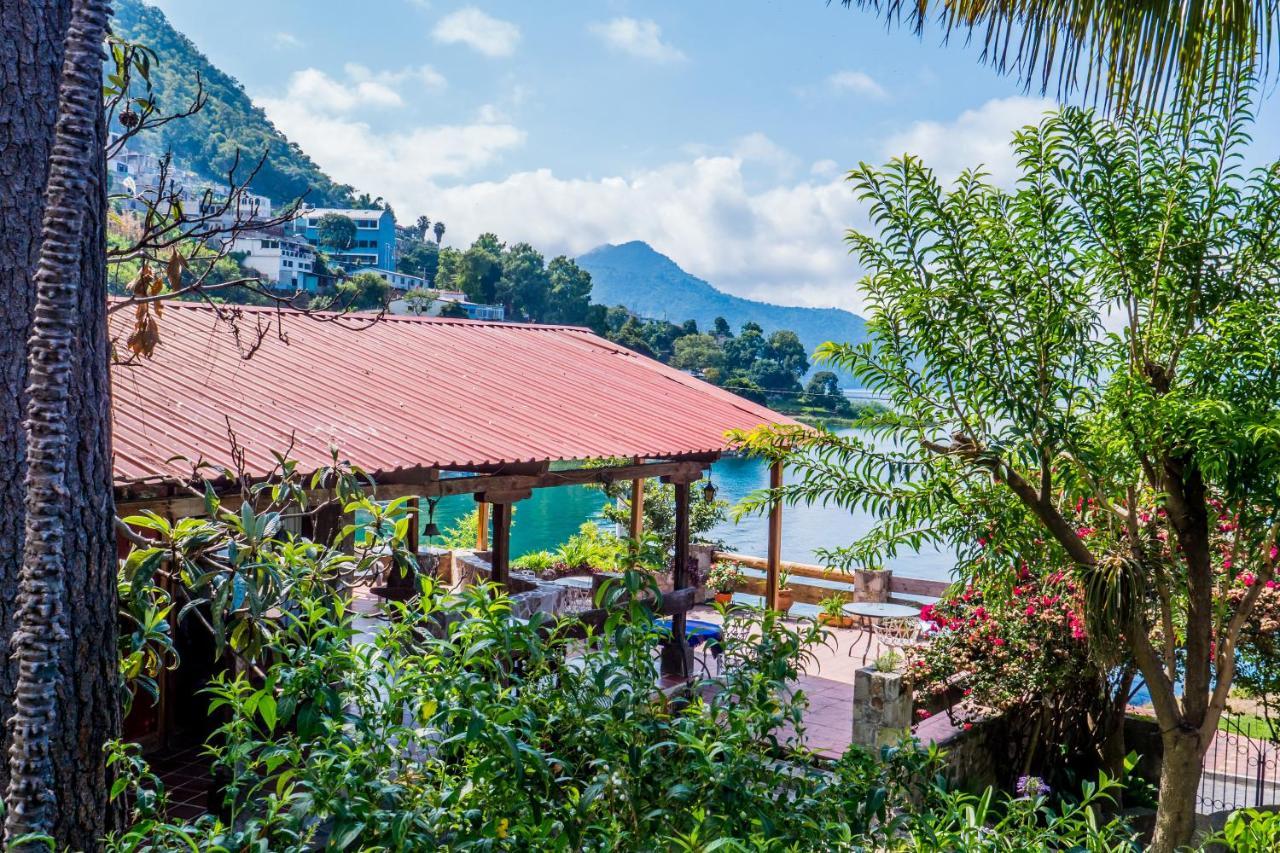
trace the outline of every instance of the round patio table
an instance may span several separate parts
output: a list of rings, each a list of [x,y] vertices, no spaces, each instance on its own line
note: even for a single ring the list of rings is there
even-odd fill
[[[862,661],[865,667],[874,638],[874,625],[884,618],[899,618],[919,615],[919,608],[907,605],[873,602],[856,602],[843,605],[842,610],[847,616],[862,617],[862,632],[866,637],[867,642]],[[849,653],[851,657],[857,644],[856,640],[851,646]]]

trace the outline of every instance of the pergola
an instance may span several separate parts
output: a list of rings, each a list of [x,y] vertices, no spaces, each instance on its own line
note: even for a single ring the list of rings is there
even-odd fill
[[[537,489],[576,484],[632,481],[631,536],[641,535],[645,479],[658,478],[675,486],[674,590],[664,602],[676,637],[683,638],[685,613],[694,603],[688,577],[690,486],[729,448],[727,432],[795,421],[611,342],[583,328],[429,318],[325,316],[271,308],[216,309],[199,303],[169,303],[160,319],[160,342],[152,357],[112,368],[115,499],[121,515],[147,509],[175,518],[205,514],[204,500],[191,492],[191,465],[177,457],[238,469],[251,479],[267,477],[277,464],[273,452],[287,452],[303,473],[330,466],[334,447],[374,478],[379,499],[409,496],[415,513],[418,499],[471,493],[480,504],[482,537],[493,516],[492,560],[492,579],[501,584],[509,579],[511,507]],[[770,511],[765,605],[774,606],[780,561],[781,507],[776,501]],[[131,312],[113,313],[112,336],[122,340],[131,333]],[[239,499],[239,484],[220,479],[211,485],[229,500]],[[627,460],[621,464],[562,466],[602,458]],[[781,485],[781,465],[773,465],[770,482]]]

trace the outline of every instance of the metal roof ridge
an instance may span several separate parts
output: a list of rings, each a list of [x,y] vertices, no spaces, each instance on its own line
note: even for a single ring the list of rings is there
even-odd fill
[[[217,309],[256,314],[284,315],[291,317],[316,317],[326,319],[349,319],[360,322],[385,321],[406,322],[445,326],[471,326],[481,328],[525,329],[536,331],[570,331],[584,333],[600,337],[588,327],[569,324],[546,324],[522,322],[477,320],[468,318],[451,318],[383,313],[379,318],[375,312],[357,311],[305,310],[296,308],[228,303],[220,303]],[[164,302],[164,310],[177,309],[213,313],[215,309],[204,303],[176,300]],[[130,302],[128,297],[112,295],[107,298],[110,304]]]

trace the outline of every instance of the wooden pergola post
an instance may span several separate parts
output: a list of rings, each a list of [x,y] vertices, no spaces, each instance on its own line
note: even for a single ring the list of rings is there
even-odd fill
[[[506,585],[509,579],[510,563],[510,532],[512,503],[493,503],[493,512],[494,532],[492,545],[491,574],[491,580],[496,583]]]
[[[673,564],[673,592],[687,589],[689,585],[688,567],[690,548],[690,480],[684,477],[678,478],[672,477],[675,494],[675,534]],[[691,674],[693,656],[686,637],[687,617],[683,610],[672,615],[671,637],[663,647],[661,659],[661,670],[664,675],[676,675],[687,677]]]
[[[644,523],[644,480],[638,478],[632,481],[630,504],[630,522],[629,535],[633,541],[638,542],[643,533]]]
[[[779,460],[772,463],[770,470],[770,488],[774,493],[770,506],[768,518],[768,538],[765,592],[765,604],[767,609],[776,609],[781,559],[782,515],[782,502],[777,492],[783,486],[783,462]]]
[[[489,544],[489,505],[483,501],[480,501],[477,506],[477,526],[476,551],[484,551],[488,550]]]
[[[491,569],[490,578],[495,583],[504,585],[508,583],[510,572],[510,538],[513,504],[531,495],[531,489],[517,491],[489,492],[477,494],[476,500],[484,502],[480,505],[490,504],[492,508],[493,532],[491,547]]]
[[[407,530],[405,548],[416,556],[420,547],[419,527],[420,517],[420,498],[414,497],[408,500],[406,504],[409,524]]]

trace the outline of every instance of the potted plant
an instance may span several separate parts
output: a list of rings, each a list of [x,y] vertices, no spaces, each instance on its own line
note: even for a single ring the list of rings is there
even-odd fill
[[[727,605],[731,603],[734,590],[742,583],[743,576],[738,564],[726,561],[719,561],[713,566],[708,575],[706,583],[715,593],[714,597],[717,604]]]
[[[776,598],[777,609],[782,613],[786,613],[790,610],[794,603],[794,592],[789,586],[790,572],[784,568],[780,567],[778,578],[778,588]]]
[[[889,673],[897,671],[904,657],[901,654],[893,650],[890,650],[878,656],[875,660],[875,669],[880,672]]]
[[[892,577],[892,571],[878,564],[868,564],[854,569],[854,600],[861,602],[884,602],[888,600]]]
[[[845,628],[852,627],[853,618],[844,613],[843,608],[847,602],[844,596],[838,592],[824,599],[819,603],[820,609],[818,619],[819,623],[832,627]]]

